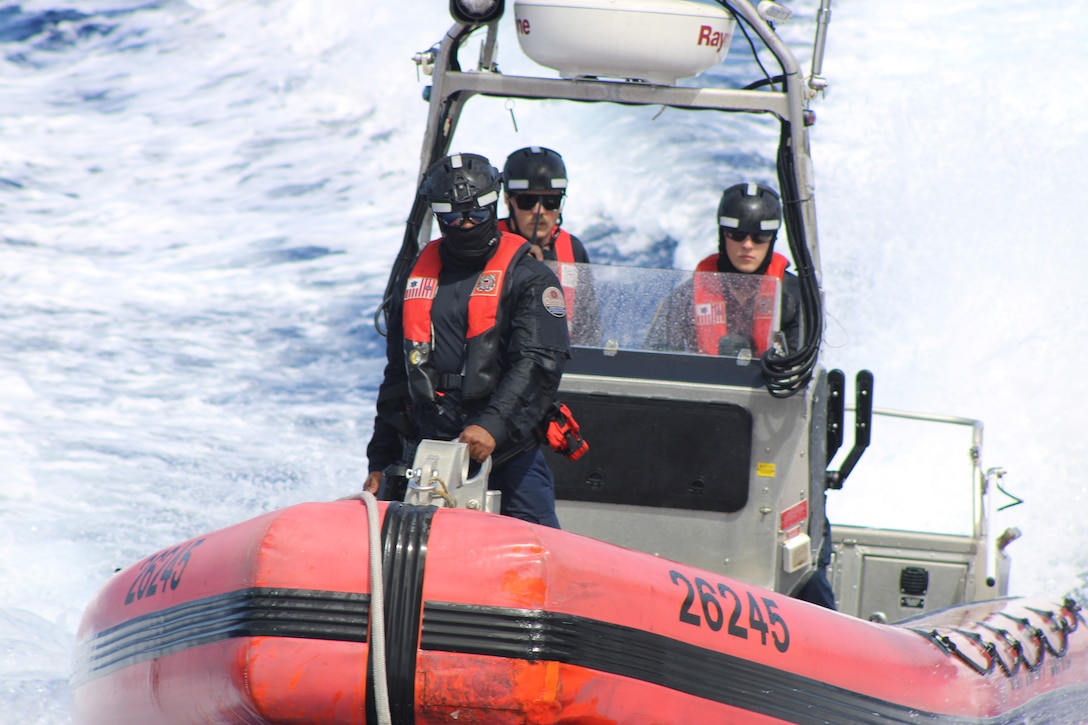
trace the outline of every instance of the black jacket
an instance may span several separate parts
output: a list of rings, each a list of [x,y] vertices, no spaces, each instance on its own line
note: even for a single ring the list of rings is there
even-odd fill
[[[518,260],[501,297],[498,322],[500,338],[499,353],[502,377],[491,396],[478,400],[463,400],[455,382],[434,403],[409,399],[403,342],[403,297],[410,271],[398,280],[388,318],[387,359],[383,381],[379,389],[374,433],[367,450],[370,471],[377,471],[404,458],[404,443],[415,444],[424,438],[455,440],[466,426],[474,424],[484,428],[497,440],[493,459],[537,445],[536,431],[554,399],[569,351],[567,325],[562,310],[544,304],[546,289],[561,289],[554,272],[527,254]],[[473,373],[463,369],[468,299],[481,270],[444,265],[430,316],[434,330],[434,359],[439,373],[450,378]]]

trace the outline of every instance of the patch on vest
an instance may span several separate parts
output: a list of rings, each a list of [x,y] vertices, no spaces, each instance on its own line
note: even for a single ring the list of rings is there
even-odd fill
[[[721,324],[725,322],[725,308],[724,301],[720,303],[701,303],[695,305],[695,324],[699,326]]]
[[[562,293],[557,287],[551,286],[543,290],[542,299],[543,306],[550,314],[558,318],[564,318],[566,312],[565,301]]]
[[[485,271],[479,277],[473,290],[472,294],[478,296],[497,296],[499,291],[502,275],[502,271]]]
[[[425,277],[413,277],[408,280],[404,297],[405,300],[420,299],[433,299],[437,288],[438,279]]]

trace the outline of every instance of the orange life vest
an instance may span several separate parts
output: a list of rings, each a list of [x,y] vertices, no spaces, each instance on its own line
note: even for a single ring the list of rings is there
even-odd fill
[[[464,399],[482,398],[494,391],[500,376],[498,349],[500,300],[508,284],[513,267],[528,251],[524,238],[503,232],[496,251],[481,271],[468,301],[468,318],[461,389]],[[431,315],[433,301],[437,293],[442,265],[439,249],[440,239],[429,243],[421,252],[409,276],[404,295],[403,316],[405,361],[411,397],[415,400],[433,401],[440,386],[432,358],[433,334]]]
[[[572,238],[570,234],[561,228],[553,229],[552,238],[552,245],[555,251],[557,266],[556,273],[563,291],[566,304],[568,331],[572,330],[573,326],[578,277],[577,269],[565,269],[563,265],[575,263]],[[499,220],[498,227],[502,232],[517,233],[512,231],[508,218]]]
[[[718,254],[711,254],[698,264],[694,278],[694,317],[698,349],[702,354],[719,354],[719,345],[721,338],[728,334],[725,294],[719,279],[706,273],[718,273]],[[771,262],[766,272],[754,305],[752,335],[755,355],[760,356],[768,349],[771,337],[777,285],[770,283],[770,277],[781,281],[789,262],[785,257],[774,252]]]
[[[552,236],[552,245],[555,250],[557,261],[561,263],[574,263],[575,261],[573,250],[573,245],[570,234],[561,228],[553,229]],[[519,234],[511,227],[509,218],[498,221],[498,227],[501,232]]]

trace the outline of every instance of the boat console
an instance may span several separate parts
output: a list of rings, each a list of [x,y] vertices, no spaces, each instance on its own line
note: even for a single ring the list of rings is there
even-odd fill
[[[821,2],[810,73],[806,74],[775,28],[790,12],[774,2],[669,0],[515,0],[513,10],[518,47],[542,72],[503,73],[499,63],[496,0],[476,14],[463,1],[451,0],[456,23],[440,43],[414,57],[428,81],[424,94],[429,106],[419,172],[453,149],[461,117],[473,99],[561,102],[708,111],[737,134],[750,133],[754,123],[773,145],[774,173],[783,201],[784,233],[800,292],[800,339],[787,346],[780,332],[761,350],[723,349],[707,355],[690,345],[662,344],[650,333],[664,299],[693,275],[691,271],[633,266],[621,257],[616,264],[566,265],[556,273],[579,286],[577,300],[569,310],[573,347],[560,388],[590,447],[576,462],[548,453],[557,484],[558,513],[564,529],[706,569],[787,594],[797,594],[812,574],[825,539],[825,495],[841,488],[867,447],[874,413],[872,375],[862,372],[853,391],[858,410],[851,437],[844,410],[849,391],[843,373],[822,366],[823,300],[813,172],[808,143],[813,101],[827,84],[820,74],[830,2]],[[970,532],[959,537],[834,527],[835,559],[829,573],[841,609],[860,616],[897,617],[1005,593],[1008,583],[982,501],[988,488],[979,468],[962,485],[980,493]],[[390,275],[387,293],[432,235],[429,210],[418,200],[410,213],[401,250]],[[690,80],[722,62],[739,33],[760,51],[758,77],[741,80],[725,75]],[[472,36],[480,38],[478,55],[467,49]],[[586,307],[591,301],[595,319],[587,324]],[[931,582],[919,596],[919,580]]]

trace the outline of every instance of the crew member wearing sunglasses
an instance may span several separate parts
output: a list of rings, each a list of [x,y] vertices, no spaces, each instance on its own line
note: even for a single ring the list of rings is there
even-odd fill
[[[536,433],[550,414],[569,350],[564,297],[555,273],[528,253],[529,243],[518,235],[499,231],[497,213],[502,174],[483,156],[465,153],[444,157],[425,171],[419,191],[437,221],[442,236],[422,248],[411,268],[397,280],[387,314],[387,363],[378,393],[374,433],[367,450],[370,471],[365,488],[386,498],[394,497],[390,484],[396,466],[411,465],[421,439],[458,440],[467,444],[470,457],[479,462],[492,458],[489,488],[501,491],[500,513],[558,528],[553,479]]]
[[[723,192],[718,209],[719,237],[718,252],[703,259],[696,268],[696,273],[675,290],[661,305],[647,339],[647,345],[653,349],[697,352],[702,354],[762,356],[776,339],[787,351],[797,349],[800,339],[799,288],[797,278],[786,270],[790,261],[773,250],[781,222],[781,207],[778,194],[768,186],[755,183],[744,183],[729,187]],[[779,325],[782,335],[775,335],[773,309],[776,301],[781,303]],[[766,278],[778,279],[778,285],[763,283]]]
[[[523,236],[533,244],[532,252],[538,259],[572,263],[590,263],[582,242],[561,228],[563,206],[568,183],[566,168],[561,156],[553,150],[541,147],[528,147],[517,150],[508,156],[503,172],[506,201],[510,216],[500,222],[500,228]]]
[[[526,147],[511,153],[507,158],[503,173],[506,202],[510,215],[499,222],[499,229],[520,235],[531,242],[530,252],[539,260],[559,263],[558,272],[568,306],[568,325],[572,344],[598,344],[600,339],[599,310],[587,270],[564,268],[564,264],[589,264],[590,260],[582,242],[562,228],[562,212],[568,183],[566,167],[559,152],[543,147]]]

